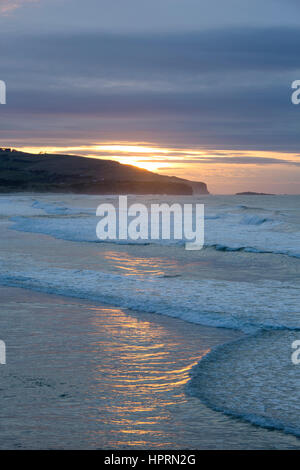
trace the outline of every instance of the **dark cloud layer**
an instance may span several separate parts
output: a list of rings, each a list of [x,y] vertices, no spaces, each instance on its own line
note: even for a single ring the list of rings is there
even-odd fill
[[[130,76],[132,72],[145,76],[150,71],[154,73],[171,73],[175,71],[185,75],[195,72],[204,73],[222,71],[282,71],[299,70],[298,47],[300,39],[300,28],[282,27],[272,28],[243,28],[210,30],[194,33],[162,34],[112,34],[95,32],[66,34],[60,33],[53,35],[46,34],[22,36],[15,32],[11,34],[5,33],[1,39],[1,48],[11,65],[17,67],[21,65],[33,66],[42,72],[46,63],[50,70],[54,65],[54,71],[72,71],[84,76],[90,71],[104,72],[121,72],[122,76]]]
[[[7,107],[0,109],[0,138],[8,131],[17,133],[24,126],[30,129],[33,139],[47,125],[47,136],[54,134],[64,126],[66,139],[71,138],[76,130],[87,131],[95,140],[109,128],[110,138],[136,134],[144,139],[169,144],[196,145],[217,148],[263,149],[289,151],[299,151],[300,108],[291,104],[291,81],[300,78],[300,65],[298,49],[300,42],[300,30],[292,27],[255,28],[209,30],[196,33],[144,34],[65,33],[45,35],[0,34],[1,44],[1,78],[7,82]]]

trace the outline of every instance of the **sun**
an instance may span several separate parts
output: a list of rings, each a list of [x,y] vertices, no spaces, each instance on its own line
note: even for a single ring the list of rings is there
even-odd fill
[[[158,171],[161,165],[161,163],[160,162],[156,162],[148,161],[150,162],[144,161],[141,162],[137,161],[133,161],[131,160],[125,163],[129,164],[133,164],[132,165],[137,167],[143,169],[154,172]]]

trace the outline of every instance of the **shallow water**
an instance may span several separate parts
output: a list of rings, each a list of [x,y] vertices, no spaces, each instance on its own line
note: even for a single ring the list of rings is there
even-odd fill
[[[205,248],[200,251],[186,251],[181,244],[169,244],[162,240],[153,245],[106,243],[99,243],[95,235],[97,220],[95,213],[97,205],[104,201],[116,202],[116,197],[101,197],[93,196],[18,194],[19,195],[0,195],[0,285],[21,287],[41,292],[61,295],[79,299],[70,301],[76,306],[85,299],[98,305],[106,304],[109,312],[113,306],[123,312],[128,308],[138,318],[147,313],[155,319],[159,313],[166,315],[164,326],[173,325],[171,317],[204,326],[234,329],[249,335],[259,335],[261,330],[279,330],[271,345],[255,336],[252,346],[246,340],[242,362],[236,343],[228,344],[226,368],[220,355],[208,355],[208,361],[200,362],[198,388],[194,393],[210,406],[244,418],[261,425],[269,425],[299,434],[295,423],[300,422],[299,395],[299,367],[290,365],[291,346],[286,338],[291,330],[295,339],[299,337],[300,321],[299,301],[300,263],[299,241],[300,229],[300,196],[252,197],[227,197],[184,198],[184,202],[204,202],[206,215]],[[226,447],[233,442],[237,447],[246,441],[233,437],[229,428],[222,441],[214,437],[220,448]],[[278,367],[275,376],[270,373],[269,352],[273,347]],[[289,444],[282,433],[273,433],[273,446],[278,447]],[[205,372],[206,385],[201,378],[207,364],[212,364],[211,371],[216,382],[225,386],[213,387],[210,375]],[[143,201],[147,204],[154,202],[174,202],[174,198],[161,198],[149,196]],[[271,442],[263,438],[269,434],[262,434],[262,446],[270,447]],[[177,346],[189,350],[183,336]],[[287,383],[294,391],[293,395],[283,392]],[[206,441],[203,436],[194,444],[201,447]],[[274,406],[268,402],[268,395],[277,398]],[[225,428],[228,419],[221,415],[213,415],[223,419]],[[227,380],[231,370],[239,373]],[[260,446],[254,440],[247,448]],[[194,326],[195,330],[201,339],[201,330]],[[240,381],[247,377],[247,387]],[[142,196],[131,199],[143,202]],[[193,399],[193,406],[197,407],[198,399]],[[257,375],[255,363],[262,373]],[[43,311],[42,301],[37,311]],[[271,414],[276,407],[276,418]],[[183,428],[185,433],[189,434],[189,428]],[[206,443],[211,449],[212,440]],[[186,409],[188,420],[191,413]]]
[[[228,330],[203,327],[163,316],[125,311],[121,309],[55,296],[34,293],[23,289],[0,288],[1,304],[0,331],[7,344],[7,366],[0,366],[1,385],[0,444],[1,449],[48,449],[89,448],[125,449],[132,448],[165,449],[268,448],[298,448],[299,441],[294,437],[275,431],[266,430],[229,418],[209,409],[196,398],[189,396],[185,389],[192,366],[213,347],[220,343],[236,338],[239,334]]]
[[[265,330],[253,336],[243,338],[236,342],[227,344],[218,348],[210,354],[193,369],[193,378],[189,387],[194,396],[198,396],[211,407],[235,416],[243,417],[253,423],[268,427],[274,427],[296,435],[300,438],[300,425],[299,421],[300,411],[299,391],[300,377],[300,368],[292,362],[291,357],[294,350],[291,345],[299,339],[299,333],[291,330]]]

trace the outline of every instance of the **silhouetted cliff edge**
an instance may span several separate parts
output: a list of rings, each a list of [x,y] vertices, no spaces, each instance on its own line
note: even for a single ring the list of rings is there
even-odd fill
[[[175,177],[161,175],[129,165],[125,165],[111,160],[102,160],[70,155],[42,154],[31,154],[9,149],[0,149],[0,192],[30,191],[35,192],[63,192],[93,194],[171,194],[176,195],[209,194],[205,183],[191,181]]]

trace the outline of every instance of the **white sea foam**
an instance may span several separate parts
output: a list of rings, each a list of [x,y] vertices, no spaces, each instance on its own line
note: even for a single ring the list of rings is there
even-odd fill
[[[210,406],[263,426],[275,427],[299,435],[299,369],[290,362],[290,340],[299,338],[295,331],[300,329],[299,285],[298,268],[300,253],[300,197],[227,197],[186,198],[183,202],[205,202],[205,245],[215,249],[216,266],[220,267],[225,254],[233,262],[227,266],[233,271],[221,279],[200,277],[196,279],[188,270],[190,259],[184,264],[188,255],[184,250],[164,247],[164,256],[171,262],[176,255],[181,266],[180,278],[170,272],[159,276],[144,272],[142,276],[135,275],[125,276],[106,271],[106,265],[93,269],[85,269],[87,257],[82,261],[78,242],[99,242],[96,236],[97,219],[94,214],[97,206],[104,198],[72,195],[28,196],[0,197],[0,216],[12,218],[12,227],[20,232],[39,233],[49,235],[54,238],[75,242],[74,247],[68,251],[77,255],[67,263],[57,255],[55,263],[37,258],[31,259],[20,252],[4,255],[0,260],[0,284],[24,287],[45,292],[96,300],[117,306],[177,317],[187,321],[212,326],[240,329],[253,335],[263,328],[270,330],[241,342],[227,345],[209,355],[196,369],[192,385],[193,391]],[[180,198],[162,198],[151,196],[144,198],[148,204],[152,202],[179,202]],[[236,276],[237,256],[243,256],[243,282]],[[256,279],[254,274],[261,273],[265,261],[269,261],[265,272]],[[246,283],[247,261],[253,267]],[[159,240],[158,244],[169,244],[167,240]],[[117,199],[113,196],[105,199],[111,202]],[[202,271],[207,259],[203,256]],[[207,273],[211,275],[212,268],[207,268]],[[271,255],[263,255],[259,253],[275,253]],[[263,258],[257,265],[257,257]],[[137,200],[141,201],[141,197],[132,197]],[[279,270],[282,274],[278,280]]]
[[[207,214],[205,222],[205,246],[215,247],[217,250],[238,251],[284,254],[289,256],[300,257],[300,246],[299,241],[300,227],[283,222],[281,218],[277,220],[263,216],[253,215],[242,216],[229,213],[217,216]],[[72,241],[100,242],[96,235],[96,226],[99,219],[85,210],[57,206],[36,204],[33,206],[39,208],[43,207],[51,217],[13,217],[14,224],[13,228],[20,231],[46,234],[61,239]],[[165,245],[184,244],[184,241],[164,240],[151,241],[151,243]],[[130,243],[140,244],[146,241],[138,240]],[[124,243],[124,241],[115,240],[114,243]]]
[[[24,196],[14,196],[16,197],[8,196],[0,196],[0,217],[26,216],[34,216],[43,215],[44,211],[40,208],[33,206],[33,199],[28,196],[24,198]]]
[[[300,329],[299,300],[299,286],[283,282],[266,280],[256,283],[209,280],[193,280],[174,277],[164,277],[144,276],[143,278],[136,276],[117,275],[104,272],[83,269],[77,270],[73,269],[53,268],[45,264],[29,262],[25,266],[15,257],[13,262],[0,261],[1,274],[0,283],[15,286],[21,286],[46,292],[103,301],[110,304],[133,309],[162,314],[180,318],[192,322],[210,326],[234,328],[246,331],[254,331],[261,327],[270,328],[281,328]]]
[[[187,388],[193,395],[197,396],[212,408],[244,419],[260,426],[279,429],[300,437],[300,393],[299,389],[300,367],[295,366],[291,360],[291,345],[294,340],[299,338],[299,334],[292,331],[264,331],[264,332],[219,347],[203,359],[192,371],[192,379]]]

